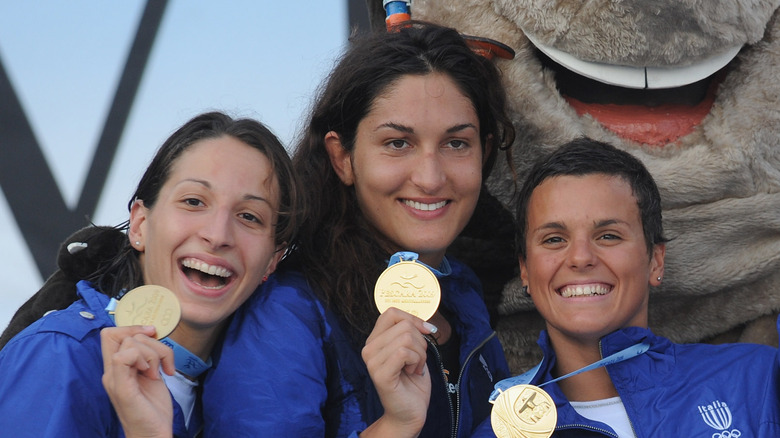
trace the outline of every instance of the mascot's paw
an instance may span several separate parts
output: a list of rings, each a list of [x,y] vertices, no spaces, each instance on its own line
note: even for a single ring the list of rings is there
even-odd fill
[[[112,227],[88,226],[74,233],[63,242],[58,253],[57,264],[59,269],[47,279],[41,289],[19,308],[0,337],[0,349],[15,335],[49,311],[64,309],[77,300],[76,283],[81,280],[88,277],[113,259],[127,238],[124,232]]]

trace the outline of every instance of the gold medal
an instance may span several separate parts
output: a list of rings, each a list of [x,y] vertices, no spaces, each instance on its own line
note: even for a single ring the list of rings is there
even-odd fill
[[[178,300],[172,291],[161,286],[153,285],[146,285],[135,288],[128,292],[118,301],[114,313],[116,326],[147,325],[155,326],[157,339],[161,339],[169,335],[177,325],[181,316],[181,309]]]
[[[494,402],[491,414],[491,420],[493,431],[498,438],[549,438],[554,431],[557,421],[557,412],[555,404],[551,397],[542,389],[533,385],[521,384],[509,388],[501,393]]]
[[[375,286],[375,302],[380,313],[391,307],[395,307],[427,321],[433,316],[439,305],[441,298],[441,290],[437,279],[430,269],[423,265],[412,261],[401,261],[388,267],[379,277]]]

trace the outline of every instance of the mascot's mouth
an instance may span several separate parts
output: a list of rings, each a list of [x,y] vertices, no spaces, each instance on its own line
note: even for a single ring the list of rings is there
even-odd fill
[[[709,113],[714,102],[718,86],[731,67],[731,63],[705,78],[689,84],[670,88],[648,89],[636,89],[607,84],[581,75],[559,64],[537,49],[536,54],[543,66],[554,73],[559,93],[580,116],[589,115],[599,122],[603,127],[630,141],[658,147],[673,143],[682,137],[691,133]]]

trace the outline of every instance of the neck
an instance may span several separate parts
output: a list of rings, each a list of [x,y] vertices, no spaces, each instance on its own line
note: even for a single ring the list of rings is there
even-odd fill
[[[211,328],[204,330],[199,330],[189,326],[185,323],[181,322],[169,337],[181,346],[185,348],[193,354],[197,356],[202,360],[206,361],[210,356],[214,346],[219,332],[218,328]]]
[[[444,257],[444,253],[439,254],[420,254],[419,260],[429,266],[435,269],[439,269],[442,263]]]
[[[559,377],[589,365],[602,359],[598,338],[582,341],[573,339],[558,332],[551,331],[547,328],[556,358],[556,363],[553,373],[553,377]],[[617,396],[618,394],[604,366],[558,381],[558,385],[569,401],[586,401],[599,400]]]

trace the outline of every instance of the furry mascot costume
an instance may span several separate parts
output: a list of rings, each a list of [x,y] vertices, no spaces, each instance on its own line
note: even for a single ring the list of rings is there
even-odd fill
[[[676,342],[714,342],[737,341],[777,345],[775,322],[780,306],[780,8],[780,0],[649,1],[645,0],[457,0],[412,0],[411,18],[451,26],[464,34],[495,40],[511,47],[516,54],[513,60],[497,59],[508,93],[517,131],[513,160],[520,182],[533,160],[568,140],[585,135],[629,151],[643,161],[657,181],[663,200],[664,227],[668,238],[664,283],[650,293],[650,328]],[[497,328],[513,371],[521,372],[539,361],[535,340],[543,324],[530,299],[522,293],[517,272],[495,273],[495,265],[504,267],[506,232],[494,219],[514,212],[512,170],[498,163],[487,184],[489,193],[498,200],[499,211],[478,208],[472,224],[466,229],[457,255],[473,266],[485,283],[486,295],[499,295]],[[381,0],[367,0],[373,27],[385,26]]]

